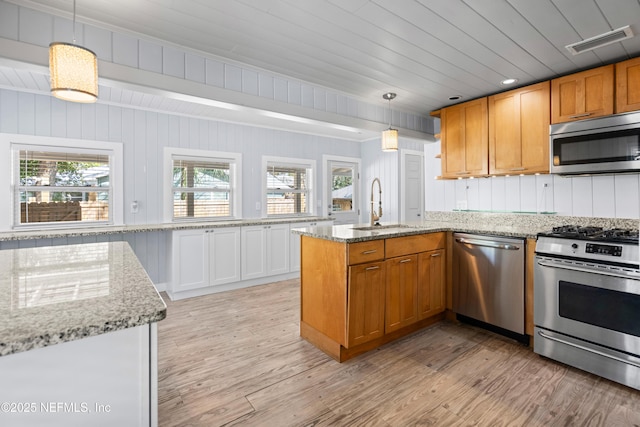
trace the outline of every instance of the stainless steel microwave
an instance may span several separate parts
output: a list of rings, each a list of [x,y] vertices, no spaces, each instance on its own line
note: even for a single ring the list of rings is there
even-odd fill
[[[631,112],[599,118],[559,124],[550,126],[550,172],[564,175],[627,172],[640,172],[640,112]]]

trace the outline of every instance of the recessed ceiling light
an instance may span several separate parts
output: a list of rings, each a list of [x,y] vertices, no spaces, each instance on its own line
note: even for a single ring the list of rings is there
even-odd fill
[[[451,101],[454,101],[462,99],[462,96],[460,95],[454,95],[447,98]]]
[[[501,82],[502,85],[510,85],[516,83],[518,80],[514,78],[509,78],[502,81]]]

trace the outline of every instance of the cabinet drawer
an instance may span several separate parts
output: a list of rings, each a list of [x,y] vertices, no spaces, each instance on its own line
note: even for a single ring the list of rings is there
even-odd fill
[[[443,248],[445,247],[445,233],[441,232],[424,234],[401,237],[391,238],[386,240],[385,251],[386,258],[396,257]]]
[[[385,253],[385,240],[374,240],[370,241],[348,244],[348,264],[351,265],[380,260],[384,259]]]

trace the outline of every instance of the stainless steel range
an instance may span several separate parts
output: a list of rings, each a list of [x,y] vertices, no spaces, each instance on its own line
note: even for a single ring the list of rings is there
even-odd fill
[[[538,235],[534,272],[534,352],[640,390],[640,255],[638,243],[638,230],[606,230],[596,227],[563,226]]]

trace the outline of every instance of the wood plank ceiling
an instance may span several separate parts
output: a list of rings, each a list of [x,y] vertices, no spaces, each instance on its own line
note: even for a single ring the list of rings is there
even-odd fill
[[[258,0],[77,0],[78,20],[107,28],[162,40],[197,51],[221,57],[337,90],[379,104],[384,91],[398,92],[393,108],[420,115],[459,101],[450,101],[449,96],[460,95],[465,100],[505,90],[499,82],[508,77],[518,79],[517,86],[640,55],[640,36],[574,56],[563,46],[630,24],[635,34],[640,34],[640,0]],[[69,17],[72,6],[71,0],[27,0],[10,2]]]

